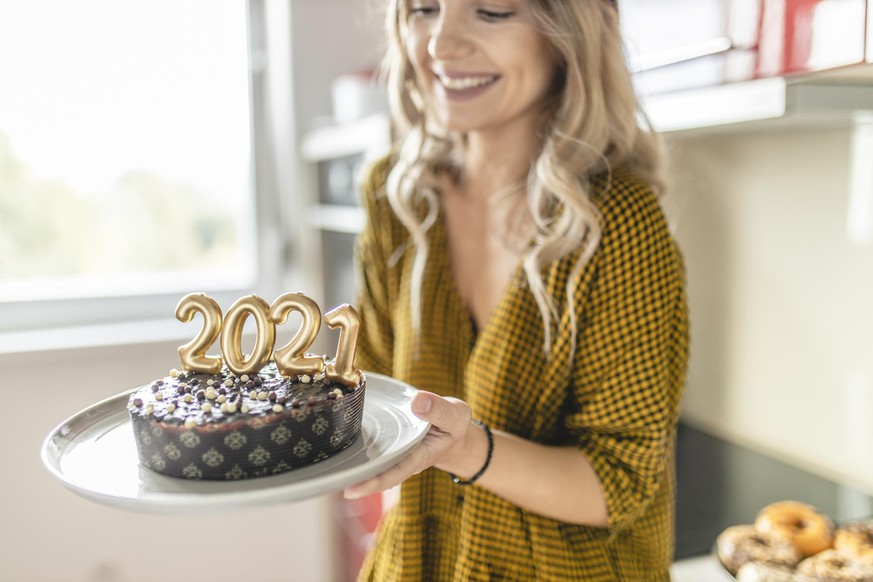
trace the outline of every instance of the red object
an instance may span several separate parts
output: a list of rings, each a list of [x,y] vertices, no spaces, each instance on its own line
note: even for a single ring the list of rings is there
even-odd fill
[[[382,516],[384,507],[382,494],[378,493],[359,499],[350,500],[340,497],[337,504],[338,512],[337,516],[339,537],[339,544],[342,549],[343,562],[342,566],[341,579],[348,582],[353,582],[356,578],[365,557],[370,547],[373,535]]]
[[[849,4],[843,3],[843,7],[848,6],[851,10],[833,11],[837,5],[836,0],[760,0],[756,66],[755,77],[766,77],[813,71],[833,67],[859,63],[864,61],[864,42],[865,30],[863,1],[855,0]],[[814,45],[818,55],[813,54]]]
[[[784,51],[783,70],[787,73],[804,70],[811,54],[813,31],[813,14],[816,6],[822,0],[786,0],[786,19],[784,41]]]

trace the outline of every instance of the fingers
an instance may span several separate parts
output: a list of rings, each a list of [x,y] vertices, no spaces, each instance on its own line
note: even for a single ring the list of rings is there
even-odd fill
[[[427,459],[428,453],[421,447],[417,447],[405,458],[384,472],[360,484],[345,489],[344,497],[348,499],[355,499],[388,489],[402,482],[430,466]]]
[[[470,425],[471,413],[469,405],[457,399],[441,397],[433,393],[421,391],[413,399],[410,407],[416,416],[432,425],[422,441],[409,455],[387,470],[367,481],[346,489],[344,495],[348,498],[357,498],[390,488],[421,472],[439,462],[452,447],[463,440]]]

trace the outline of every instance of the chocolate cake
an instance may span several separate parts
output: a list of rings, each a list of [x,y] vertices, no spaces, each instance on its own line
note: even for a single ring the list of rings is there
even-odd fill
[[[325,378],[323,374],[283,377],[272,360],[257,373],[236,375],[225,367],[217,374],[172,371],[169,376],[139,388],[130,396],[128,407],[141,464],[161,474],[188,479],[231,480],[273,475],[324,460],[352,444],[360,433],[363,412],[366,381],[362,373],[357,386],[348,386]]]

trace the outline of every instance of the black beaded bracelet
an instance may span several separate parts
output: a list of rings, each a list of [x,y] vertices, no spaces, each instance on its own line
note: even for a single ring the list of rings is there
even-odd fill
[[[450,473],[453,483],[458,485],[465,486],[473,484],[482,476],[489,466],[492,458],[494,443],[492,431],[487,425],[479,420],[475,419],[471,421],[471,422],[485,431],[488,441],[488,449],[486,459],[481,469],[469,479],[464,480]]]

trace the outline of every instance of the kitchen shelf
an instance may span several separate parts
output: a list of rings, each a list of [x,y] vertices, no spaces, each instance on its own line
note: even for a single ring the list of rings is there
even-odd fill
[[[348,156],[362,154],[366,157],[380,155],[390,147],[391,141],[390,123],[387,114],[378,113],[341,125],[330,125],[314,129],[305,135],[301,144],[301,154],[306,161],[315,163]]]
[[[652,95],[643,100],[643,106],[654,128],[663,133],[693,132],[697,134],[728,132],[756,132],[819,127],[850,127],[862,119],[866,124],[873,113],[873,65],[861,65],[821,74],[798,77],[776,77]],[[302,141],[301,152],[304,160],[312,167],[352,156],[366,162],[386,153],[391,145],[390,123],[387,114],[376,114],[344,125],[322,127],[309,132]],[[361,230],[364,220],[363,211],[352,203],[329,203],[313,193],[307,199],[305,214],[308,227],[316,231],[354,234]],[[314,178],[313,189],[324,188]]]
[[[726,131],[754,132],[817,127],[834,127],[851,126],[859,113],[873,112],[873,66],[864,65],[825,74],[796,77],[777,77],[650,95],[642,99],[642,106],[654,128],[663,133],[690,131],[716,133]]]
[[[356,234],[362,230],[365,222],[365,214],[362,208],[355,206],[319,204],[308,208],[306,212],[306,220],[311,227],[324,231]]]

